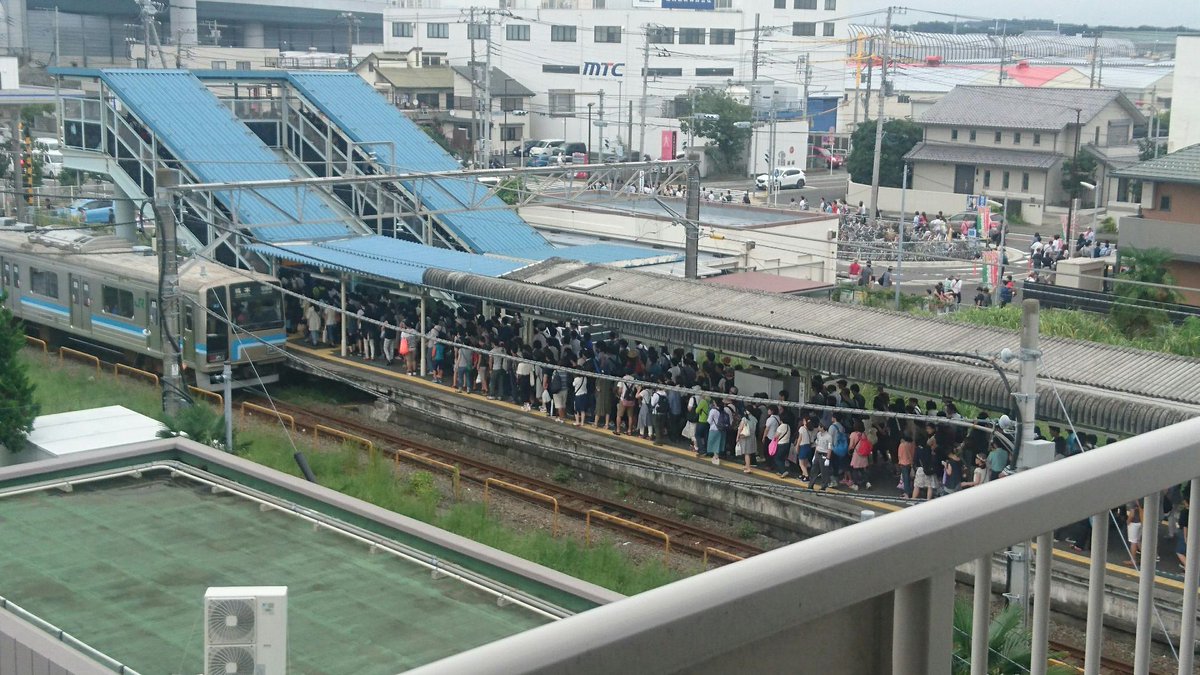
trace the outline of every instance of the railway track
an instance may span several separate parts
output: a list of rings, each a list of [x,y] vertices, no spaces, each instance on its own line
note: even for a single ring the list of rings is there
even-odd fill
[[[479,485],[486,485],[490,479],[501,481],[556,500],[560,513],[583,520],[591,519],[592,524],[611,525],[611,520],[603,516],[615,517],[667,535],[670,549],[720,563],[730,562],[762,553],[762,549],[740,540],[704,530],[679,520],[644,512],[625,504],[518,473],[451,450],[419,443],[345,416],[323,411],[317,411],[275,400],[275,408],[294,417],[298,427],[310,429],[318,424],[348,432],[373,441],[382,452],[394,458],[397,449],[459,468],[460,478]],[[621,526],[620,531],[654,543],[662,543],[662,538],[649,532]],[[505,494],[545,506],[541,499],[506,489]]]
[[[1077,669],[1082,674],[1085,660],[1085,653],[1083,649],[1072,645],[1052,640],[1049,644],[1050,652],[1064,654],[1058,661],[1071,668]],[[1102,656],[1100,660],[1101,672],[1107,675],[1133,675],[1135,671],[1131,664],[1107,657]]]

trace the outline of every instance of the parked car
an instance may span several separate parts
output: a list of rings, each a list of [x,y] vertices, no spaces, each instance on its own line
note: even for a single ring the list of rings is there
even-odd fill
[[[514,148],[512,151],[513,156],[517,157],[524,156],[529,156],[531,149],[541,141],[534,139],[530,139],[525,141],[519,146]]]
[[[552,148],[556,148],[561,146],[567,142],[563,139],[542,139],[529,149],[528,154],[531,157],[547,154]]]
[[[806,185],[806,175],[802,169],[795,167],[789,167],[775,170],[770,178],[767,174],[761,174],[755,178],[756,189],[763,190],[767,189],[768,181],[772,182],[777,189],[802,188]]]
[[[79,199],[67,206],[58,208],[53,211],[53,215],[62,218],[72,219],[88,223],[108,223],[114,221],[113,201],[103,199]]]
[[[813,166],[821,165],[831,169],[843,168],[845,160],[843,156],[835,153],[828,149],[820,146],[810,146],[810,164]]]

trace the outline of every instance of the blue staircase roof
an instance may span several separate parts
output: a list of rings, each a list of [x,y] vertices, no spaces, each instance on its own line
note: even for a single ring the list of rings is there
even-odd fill
[[[410,284],[421,284],[425,269],[435,268],[497,277],[526,266],[527,262],[496,258],[409,242],[384,236],[373,235],[341,240],[320,242],[313,244],[253,245],[248,248],[266,256],[282,258],[296,262]]]
[[[389,170],[401,172],[452,171],[460,168],[457,162],[412,121],[388,102],[360,77],[353,73],[311,72],[288,72],[288,81],[351,139],[375,153],[378,162]],[[439,220],[475,252],[505,255],[547,246],[545,238],[496,197],[485,197],[489,189],[474,179],[438,178],[405,183],[405,187],[419,198],[426,208],[436,211],[454,211],[438,215]],[[479,203],[480,210],[465,210],[468,206]]]
[[[126,106],[153,131],[193,177],[202,182],[282,180],[302,177],[294,169],[281,160],[189,71],[164,70],[104,69],[100,71],[101,78]],[[261,189],[255,194],[248,191],[218,192],[216,196],[258,239],[271,242],[321,239],[354,235],[355,231],[342,222],[342,215],[327,202],[325,196],[311,188],[301,187]]]

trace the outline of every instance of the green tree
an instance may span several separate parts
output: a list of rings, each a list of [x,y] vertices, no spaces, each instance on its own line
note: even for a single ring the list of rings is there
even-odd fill
[[[903,158],[923,137],[923,132],[920,126],[903,118],[886,121],[883,128],[883,151],[880,160],[880,185],[886,187],[901,187],[903,175]],[[869,184],[872,180],[876,130],[876,120],[870,120],[860,124],[851,137],[852,150],[846,162],[847,169],[853,181],[862,184]]]
[[[0,408],[0,445],[14,451],[22,449],[25,436],[32,428],[32,424],[39,411],[33,397],[34,387],[28,376],[26,365],[19,359],[24,343],[24,333],[20,322],[3,306],[4,294],[0,292],[0,401],[4,401]]]
[[[1124,249],[1121,253],[1122,264],[1128,268],[1118,274],[1116,278],[1161,285],[1151,286],[1140,284],[1116,283],[1114,289],[1114,302],[1110,310],[1110,317],[1115,327],[1128,338],[1144,337],[1156,334],[1171,319],[1162,307],[1162,303],[1179,303],[1181,298],[1180,294],[1172,288],[1162,287],[1175,285],[1175,281],[1166,266],[1173,257],[1171,252],[1160,249]]]
[[[748,122],[751,118],[751,106],[739,103],[724,91],[705,89],[696,92],[694,110],[690,111],[687,117],[681,119],[681,129],[684,135],[690,134],[711,140],[716,148],[709,153],[720,171],[736,170],[744,160],[743,154],[751,134],[751,128],[737,128],[737,122]],[[686,101],[684,108],[690,108],[691,96],[680,101]],[[699,117],[716,114],[717,118]]]
[[[1062,188],[1067,195],[1068,199],[1080,198],[1086,190],[1080,183],[1085,182],[1094,183],[1096,174],[1097,162],[1095,157],[1089,153],[1081,153],[1076,159],[1068,158],[1062,164]]]
[[[1030,633],[1023,625],[1020,606],[1014,604],[1007,607],[990,622],[988,633],[988,666],[986,672],[990,675],[1023,675],[1029,672],[1032,658]],[[952,672],[956,675],[970,674],[972,628],[973,620],[971,603],[958,599],[954,606]],[[1046,671],[1052,675],[1065,675],[1076,671],[1068,666],[1051,663]]]

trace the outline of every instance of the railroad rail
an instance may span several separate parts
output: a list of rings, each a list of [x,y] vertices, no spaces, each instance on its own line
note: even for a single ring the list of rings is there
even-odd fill
[[[572,489],[556,483],[535,478],[447,449],[420,443],[345,416],[323,411],[316,411],[276,400],[275,409],[294,418],[298,429],[310,430],[318,424],[339,429],[364,438],[378,440],[377,451],[387,458],[405,460],[404,455],[414,455],[458,467],[460,479],[485,487],[489,479],[497,479],[555,500],[560,514],[586,522],[589,512],[597,511],[603,514],[634,523],[641,528],[615,528],[653,544],[663,544],[663,537],[652,532],[661,532],[669,538],[670,549],[683,552],[712,564],[723,564],[755,555],[765,550],[740,540],[702,529],[678,520],[638,510],[626,504]],[[545,507],[545,501],[514,490],[505,490],[505,494]],[[592,515],[592,526],[609,525],[610,521]]]
[[[1052,653],[1059,653],[1063,656],[1055,661],[1075,670],[1080,673],[1084,672],[1083,668],[1085,659],[1085,653],[1083,649],[1070,644],[1051,640],[1048,647]],[[1131,664],[1104,656],[1100,657],[1101,672],[1107,675],[1134,675],[1134,669]],[[1150,673],[1154,675],[1155,670]]]

